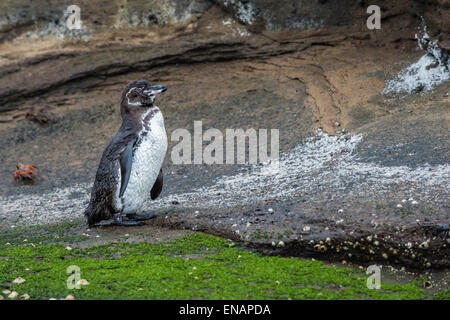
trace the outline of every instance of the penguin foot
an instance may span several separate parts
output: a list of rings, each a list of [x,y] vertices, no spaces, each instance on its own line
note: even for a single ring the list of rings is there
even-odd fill
[[[118,214],[114,216],[114,221],[116,225],[123,226],[139,226],[144,225],[144,222],[140,221],[133,220],[123,221],[123,218],[121,214]]]
[[[142,214],[128,214],[126,215],[130,222],[131,221],[143,221],[151,219],[156,217],[159,215],[156,213],[146,213]]]

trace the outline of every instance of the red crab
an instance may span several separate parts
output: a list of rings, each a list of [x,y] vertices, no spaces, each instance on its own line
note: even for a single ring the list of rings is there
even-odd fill
[[[29,121],[35,122],[42,126],[49,125],[57,122],[56,121],[50,114],[49,114],[44,110],[46,109],[39,109],[37,113],[31,112],[26,113],[26,119],[31,120]]]
[[[25,165],[19,162],[16,166],[16,170],[14,174],[14,183],[16,184],[17,179],[23,179],[30,180],[33,182],[37,182],[36,177],[38,177],[44,179],[43,177],[36,173],[36,169],[39,169],[35,166],[31,165]]]

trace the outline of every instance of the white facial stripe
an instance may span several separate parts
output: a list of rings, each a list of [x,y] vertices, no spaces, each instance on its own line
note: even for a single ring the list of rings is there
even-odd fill
[[[128,92],[127,91],[126,97],[128,101],[128,104],[134,106],[140,106],[142,105],[141,102],[137,101],[139,102],[130,102],[130,100],[128,96],[132,91],[136,89],[136,87],[131,88]]]

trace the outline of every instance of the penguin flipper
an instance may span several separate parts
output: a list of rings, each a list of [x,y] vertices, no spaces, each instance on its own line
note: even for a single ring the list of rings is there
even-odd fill
[[[121,179],[121,185],[120,190],[119,197],[122,197],[125,191],[129,181],[132,167],[133,146],[134,146],[136,140],[132,139],[127,145],[125,149],[122,153],[120,157]]]
[[[152,200],[155,200],[160,194],[162,190],[163,184],[163,173],[162,168],[161,168],[157,178],[151,190],[150,195]]]

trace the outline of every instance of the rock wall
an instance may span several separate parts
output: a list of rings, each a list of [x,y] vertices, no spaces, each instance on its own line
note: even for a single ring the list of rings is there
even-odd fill
[[[405,40],[404,46],[416,46],[415,34],[423,16],[433,39],[440,39],[443,48],[448,51],[450,47],[450,1],[423,1],[415,0],[379,1],[382,13],[382,30],[370,31],[366,26],[368,2],[349,0],[302,0],[298,1],[286,0],[273,1],[265,0],[87,0],[2,0],[0,4],[0,113],[16,109],[21,99],[37,96],[66,85],[78,88],[93,87],[105,77],[139,70],[143,71],[164,65],[259,58],[297,52],[316,45],[332,46],[344,40],[357,41],[369,40],[375,48]],[[81,9],[82,30],[69,30],[66,26],[66,20],[70,13],[65,9],[72,4],[77,4]],[[72,42],[53,41],[53,37],[77,40]]]
[[[21,0],[5,0],[0,3],[0,41],[10,40],[24,33],[31,37],[52,35],[61,37],[70,33],[64,25],[70,13],[66,11],[69,6],[75,4],[81,8],[81,19],[83,23],[82,34],[87,35],[110,28],[116,28],[158,25],[162,26],[182,22],[188,19],[194,14],[203,13],[214,4],[207,0],[174,0],[170,1],[154,0],[82,0],[75,1],[69,0],[49,0],[43,1]]]
[[[286,0],[273,1],[269,0],[215,0],[223,9],[233,14],[236,19],[243,23],[252,27],[254,31],[262,30],[305,29],[349,25],[365,25],[366,10],[369,5],[375,4],[380,6],[383,20],[387,20],[405,14],[413,16],[425,16],[436,33],[444,32],[450,33],[450,2],[446,0],[427,1],[419,0],[407,0],[387,1],[381,0],[374,3],[364,0],[302,0],[298,1]]]
[[[363,0],[280,0],[276,1],[266,0],[106,0],[40,0],[2,0],[0,4],[0,41],[10,40],[24,33],[31,37],[50,35],[61,36],[66,34],[65,22],[69,14],[66,10],[70,5],[75,4],[81,8],[81,16],[83,23],[82,34],[87,35],[110,28],[164,26],[168,24],[175,24],[184,22],[195,16],[203,14],[213,6],[217,5],[230,14],[239,22],[246,25],[254,32],[265,30],[278,30],[307,29],[348,25],[365,25],[366,9],[370,2]],[[382,20],[386,21],[405,14],[413,17],[424,16],[434,34],[442,34],[446,35],[450,33],[450,1],[446,0],[425,1],[421,0],[399,0],[395,1],[381,0],[376,3],[382,8]]]

